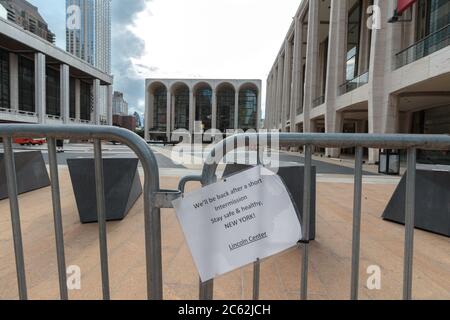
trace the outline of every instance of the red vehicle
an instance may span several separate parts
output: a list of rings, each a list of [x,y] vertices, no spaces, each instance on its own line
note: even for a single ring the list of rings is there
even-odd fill
[[[14,141],[14,143],[22,145],[22,146],[27,145],[42,145],[46,142],[45,139],[41,139],[25,138],[15,138]]]

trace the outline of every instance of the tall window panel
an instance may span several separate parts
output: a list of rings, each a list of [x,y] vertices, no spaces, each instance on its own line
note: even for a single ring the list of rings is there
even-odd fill
[[[244,130],[253,129],[257,129],[257,112],[258,106],[257,95],[257,91],[254,89],[242,89],[239,94],[239,109],[238,128]]]
[[[9,56],[8,52],[5,51],[0,49],[0,108],[9,109],[10,107],[10,97],[9,76],[10,78],[9,71]]]
[[[75,83],[75,79],[72,77],[70,77],[69,85],[70,89],[69,88],[70,93],[69,104],[69,110],[70,114],[69,117],[73,119],[77,118],[76,117],[76,95],[75,91],[76,91],[75,87],[76,87]]]
[[[175,92],[174,98],[175,108],[175,123],[174,125],[175,129],[189,129],[189,88],[186,86],[178,88]]]
[[[91,119],[91,114],[93,106],[93,102],[92,85],[89,83],[82,81],[80,81],[80,119],[90,121]]]
[[[35,89],[34,66],[34,61],[27,58],[21,55],[19,58],[19,110],[27,112],[36,112],[35,107]]]
[[[198,89],[196,93],[196,121],[200,121],[202,124],[202,129],[205,131],[212,129],[212,90],[208,87],[203,87],[205,88]]]
[[[348,19],[347,47],[346,68],[346,80],[349,81],[354,79],[358,74],[358,67],[359,53],[360,49],[359,46],[361,23],[361,17],[362,11],[361,0],[355,1],[350,1],[350,4],[354,3],[349,12]]]
[[[164,87],[158,87],[154,92],[154,111],[155,131],[165,132],[167,128],[167,89]]]
[[[235,107],[235,92],[234,88],[230,87],[225,87],[218,90],[217,95],[217,129],[224,133],[229,129],[234,129]]]
[[[54,116],[61,116],[60,103],[60,71],[49,67],[47,67],[46,70],[46,114]]]

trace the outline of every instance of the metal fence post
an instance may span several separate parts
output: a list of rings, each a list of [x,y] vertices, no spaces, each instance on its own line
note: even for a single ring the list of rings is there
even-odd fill
[[[105,201],[104,186],[103,163],[101,145],[101,139],[94,139],[94,152],[95,170],[96,192],[97,210],[99,230],[99,238],[101,265],[102,284],[103,300],[110,300],[109,274],[108,267],[107,235],[106,224],[106,216]]]
[[[18,198],[18,191],[14,155],[12,147],[12,138],[7,136],[3,138],[5,167],[7,184],[11,215],[11,220],[13,232],[13,237],[15,257],[18,284],[19,298],[22,300],[28,300],[27,291],[25,267],[23,246]]]
[[[363,153],[363,147],[357,147],[355,157],[355,165],[354,188],[353,222],[352,250],[352,258],[351,281],[351,300],[358,300],[359,271],[360,253],[361,208],[362,186],[362,175]]]
[[[55,236],[57,257],[60,292],[60,296],[62,300],[68,300],[67,280],[66,273],[66,267],[64,245],[63,227],[61,213],[60,188],[59,183],[57,158],[56,153],[56,144],[54,138],[50,138],[48,141],[48,153],[51,183],[52,197],[54,221]]]
[[[404,260],[403,300],[411,300],[412,298],[413,266],[414,237],[415,219],[415,194],[416,172],[416,162],[417,152],[415,148],[408,149],[407,164],[406,199],[405,208],[405,237]]]
[[[303,206],[303,241],[304,239],[303,248],[302,263],[301,284],[301,291],[300,295],[302,300],[307,300],[308,294],[308,275],[309,253],[309,226],[310,220],[311,198],[311,181],[312,153],[312,145],[305,145],[304,177],[304,183]]]

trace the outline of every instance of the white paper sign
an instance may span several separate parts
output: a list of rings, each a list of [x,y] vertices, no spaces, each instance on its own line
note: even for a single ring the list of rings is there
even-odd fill
[[[294,246],[302,237],[300,224],[293,203],[287,190],[281,179],[268,170],[262,167],[256,167],[186,195],[182,198],[175,200],[173,204],[202,281],[204,282],[253,262],[279,253]]]

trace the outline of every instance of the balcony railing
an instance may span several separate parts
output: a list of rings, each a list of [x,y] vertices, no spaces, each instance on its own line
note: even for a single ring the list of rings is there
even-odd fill
[[[411,46],[396,54],[396,69],[397,69],[414,62],[446,47],[450,45],[450,24],[419,41]]]
[[[369,72],[366,72],[350,80],[343,84],[339,87],[339,91],[340,95],[342,95],[349,92],[354,90],[368,83],[369,81]]]
[[[313,99],[312,106],[313,108],[317,107],[323,104],[324,102],[325,104],[325,96],[321,96],[319,97],[314,100]]]
[[[47,119],[52,120],[58,121],[61,120],[61,117],[56,115],[47,114],[46,117]]]
[[[37,115],[36,113],[32,112],[25,111],[12,109],[4,108],[0,108],[0,113],[5,113],[10,114],[23,116],[36,117]]]

